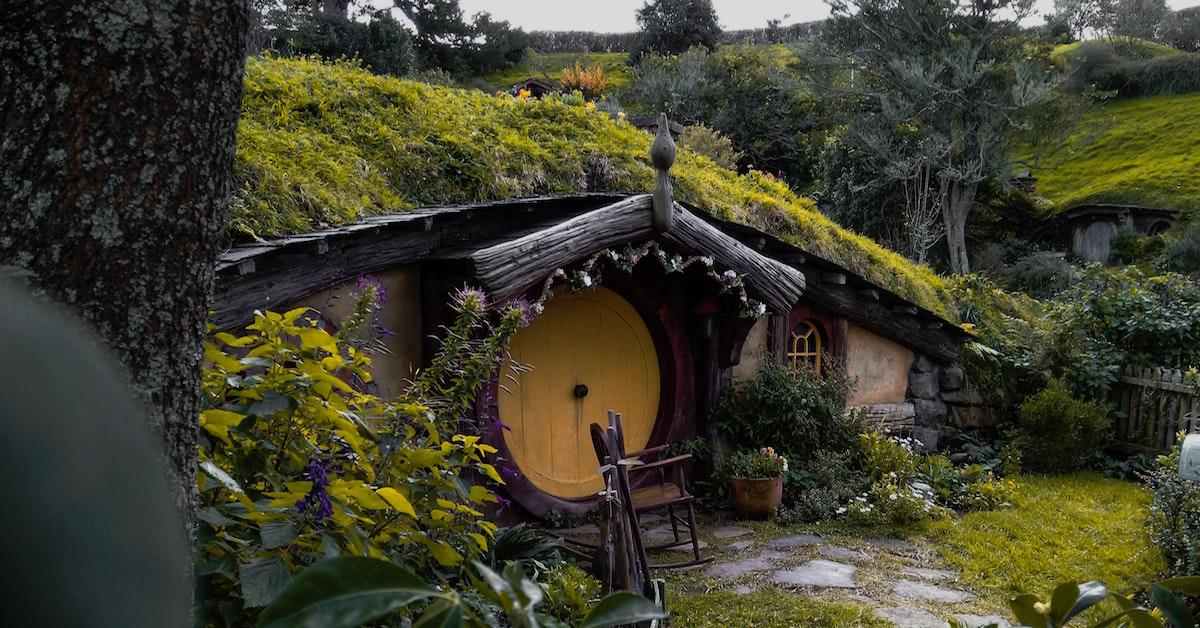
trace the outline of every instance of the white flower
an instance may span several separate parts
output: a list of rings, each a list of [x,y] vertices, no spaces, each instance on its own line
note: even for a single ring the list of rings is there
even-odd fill
[[[836,510],[836,514],[840,514],[838,515],[844,514],[848,511],[846,507],[841,507]]]
[[[889,499],[893,501],[897,499],[898,495],[894,492],[889,495]]]
[[[589,287],[592,285],[592,278],[588,275],[585,274],[582,279],[582,282],[584,286]]]

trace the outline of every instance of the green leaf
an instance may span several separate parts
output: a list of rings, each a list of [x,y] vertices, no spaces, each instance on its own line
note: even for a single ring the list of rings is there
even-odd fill
[[[266,606],[283,589],[289,578],[289,574],[285,565],[279,555],[265,558],[257,558],[240,566],[240,583],[242,596],[247,607],[257,607]]]
[[[225,516],[219,511],[212,507],[198,509],[196,517],[200,520],[215,526],[228,526],[236,524],[236,521]]]
[[[414,624],[412,628],[458,628],[464,625],[464,615],[462,605],[447,599],[441,599],[431,604]]]
[[[211,461],[206,460],[199,463],[199,467],[210,477],[216,480],[228,489],[237,493],[244,493],[244,491],[237,481],[226,472]]]
[[[1174,628],[1194,628],[1196,623],[1185,603],[1177,596],[1168,589],[1158,584],[1153,584],[1151,591],[1151,597],[1165,618],[1170,621]]]
[[[271,521],[263,523],[260,529],[260,535],[264,549],[273,549],[288,546],[297,536],[296,531],[290,521],[284,520],[279,521]]]
[[[259,625],[274,628],[351,628],[384,616],[417,600],[437,596],[438,592],[411,572],[387,561],[357,556],[342,556],[321,561],[295,576],[268,607],[259,615]]]
[[[579,628],[604,628],[626,624],[667,618],[668,614],[652,602],[638,595],[627,592],[619,592],[610,595],[599,602],[588,615]]]
[[[1108,596],[1108,591],[1106,586],[1102,582],[1096,581],[1088,581],[1077,586],[1077,596],[1074,604],[1066,615],[1058,625],[1064,624],[1071,619],[1089,608],[1102,601]]]
[[[1023,626],[1027,626],[1031,628],[1050,628],[1050,624],[1046,617],[1040,612],[1036,610],[1035,606],[1039,601],[1037,597],[1033,595],[1027,594],[1018,597],[1010,601],[1010,607],[1015,617]]]
[[[286,410],[290,407],[291,401],[286,397],[274,392],[268,392],[263,395],[263,398],[252,403],[246,409],[247,414],[260,417],[266,419],[281,411]]]
[[[1065,623],[1068,614],[1076,604],[1076,600],[1080,598],[1080,589],[1078,584],[1071,582],[1059,584],[1052,593],[1049,615],[1050,623],[1056,626],[1060,626]]]
[[[1158,585],[1173,591],[1179,591],[1187,595],[1194,596],[1200,596],[1200,576],[1186,576],[1166,579],[1159,582]]]

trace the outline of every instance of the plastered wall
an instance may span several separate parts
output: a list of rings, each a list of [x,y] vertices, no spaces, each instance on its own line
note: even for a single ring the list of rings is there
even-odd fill
[[[848,374],[856,384],[849,405],[860,405],[905,402],[908,385],[908,378],[914,355],[912,351],[894,342],[851,324],[847,328],[845,357]]]
[[[739,363],[732,368],[732,378],[735,383],[745,381],[753,378],[769,355],[769,321],[766,316],[757,321],[747,336],[743,346]]]
[[[373,371],[377,394],[386,399],[392,398],[404,389],[407,381],[422,362],[422,328],[420,292],[420,273],[417,266],[410,265],[374,274],[386,290],[386,298],[380,314],[380,325],[394,334],[383,339],[390,354],[372,354]],[[299,301],[295,306],[309,306],[320,312],[327,321],[338,325],[352,310],[357,289],[356,280],[350,280],[335,287],[317,292]]]

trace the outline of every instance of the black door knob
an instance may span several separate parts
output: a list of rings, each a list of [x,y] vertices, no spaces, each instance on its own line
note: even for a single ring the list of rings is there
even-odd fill
[[[581,399],[587,396],[589,390],[587,386],[583,384],[579,384],[574,387],[573,392],[575,397]]]

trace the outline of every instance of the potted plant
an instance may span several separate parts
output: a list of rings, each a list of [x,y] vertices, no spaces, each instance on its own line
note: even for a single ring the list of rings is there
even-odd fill
[[[774,513],[782,502],[783,473],[787,471],[788,465],[786,458],[777,454],[772,447],[765,447],[757,451],[743,450],[736,453],[729,459],[727,464],[731,482],[731,490],[734,508],[741,516],[749,518],[764,518]]]

